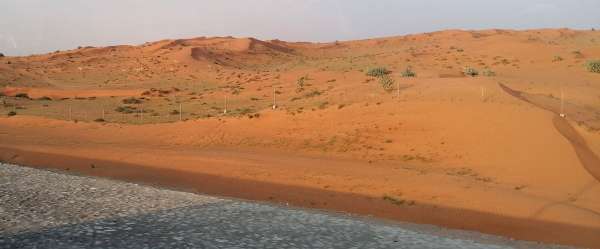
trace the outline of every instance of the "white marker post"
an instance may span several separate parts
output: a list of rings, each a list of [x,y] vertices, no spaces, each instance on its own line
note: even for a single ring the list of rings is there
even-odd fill
[[[224,108],[224,112],[222,113],[227,114],[227,97],[225,94]]]
[[[561,103],[560,112],[559,116],[563,118],[567,117],[566,116],[565,112],[564,111],[564,92],[562,88],[561,89]]]

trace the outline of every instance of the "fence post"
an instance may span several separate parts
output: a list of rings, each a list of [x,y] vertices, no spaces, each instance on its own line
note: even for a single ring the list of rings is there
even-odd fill
[[[274,111],[277,107],[276,102],[276,95],[275,86],[273,86],[273,104],[272,108]]]
[[[227,114],[227,97],[225,94],[224,112],[224,114]]]
[[[179,106],[179,121],[182,121],[182,103],[180,103]]]

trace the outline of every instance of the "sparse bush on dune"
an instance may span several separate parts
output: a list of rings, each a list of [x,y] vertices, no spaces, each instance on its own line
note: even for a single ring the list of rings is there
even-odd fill
[[[6,56],[2,53],[0,53],[0,58],[4,57]]]
[[[18,114],[14,111],[11,111],[7,113],[7,116],[11,117],[9,116],[14,116]]]
[[[380,77],[379,82],[383,89],[389,92],[389,91],[393,90],[393,86],[395,81],[390,77],[387,75],[383,75],[385,76]]]
[[[125,104],[139,104],[143,102],[141,101],[143,100],[139,99],[133,97],[128,98],[124,99],[121,101]]]
[[[554,56],[553,61],[554,62],[558,62],[563,60],[564,59],[560,56]]]
[[[376,67],[368,70],[366,75],[368,76],[375,77],[382,77],[385,75],[389,74],[390,72],[387,68],[383,67]]]
[[[27,93],[18,93],[14,96],[18,98],[23,98],[30,99],[30,98]]]
[[[463,71],[463,74],[467,76],[475,77],[479,75],[479,73],[475,68],[469,67],[465,67]]]
[[[598,73],[600,73],[600,60],[593,60],[588,62],[587,62],[586,66],[589,72]]]
[[[483,70],[482,75],[487,77],[491,77],[496,76],[496,73],[490,69],[488,68],[487,68]]]
[[[125,114],[134,113],[138,112],[137,108],[128,106],[120,106],[115,109],[115,111],[122,113],[127,113]]]
[[[416,73],[413,71],[411,67],[407,67],[404,71],[401,72],[402,77],[416,77]]]

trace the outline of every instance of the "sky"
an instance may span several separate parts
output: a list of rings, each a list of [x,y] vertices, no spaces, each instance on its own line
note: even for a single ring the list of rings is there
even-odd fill
[[[75,48],[79,46],[103,46],[123,44],[139,44],[149,41],[206,36],[221,36],[254,37],[260,39],[279,39],[289,41],[304,41],[323,42],[339,40],[350,40],[436,31],[444,29],[487,29],[494,28],[517,29],[549,28],[600,29],[600,0],[379,0],[375,1],[353,0],[84,0],[0,0],[0,53],[7,55],[27,55]]]

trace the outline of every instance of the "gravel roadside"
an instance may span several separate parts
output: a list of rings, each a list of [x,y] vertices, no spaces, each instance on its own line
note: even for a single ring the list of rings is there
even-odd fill
[[[71,175],[5,164],[0,164],[0,248],[564,248],[555,246],[504,239],[499,237],[411,224],[395,223],[311,210],[297,209],[266,204],[212,197],[104,179]]]

